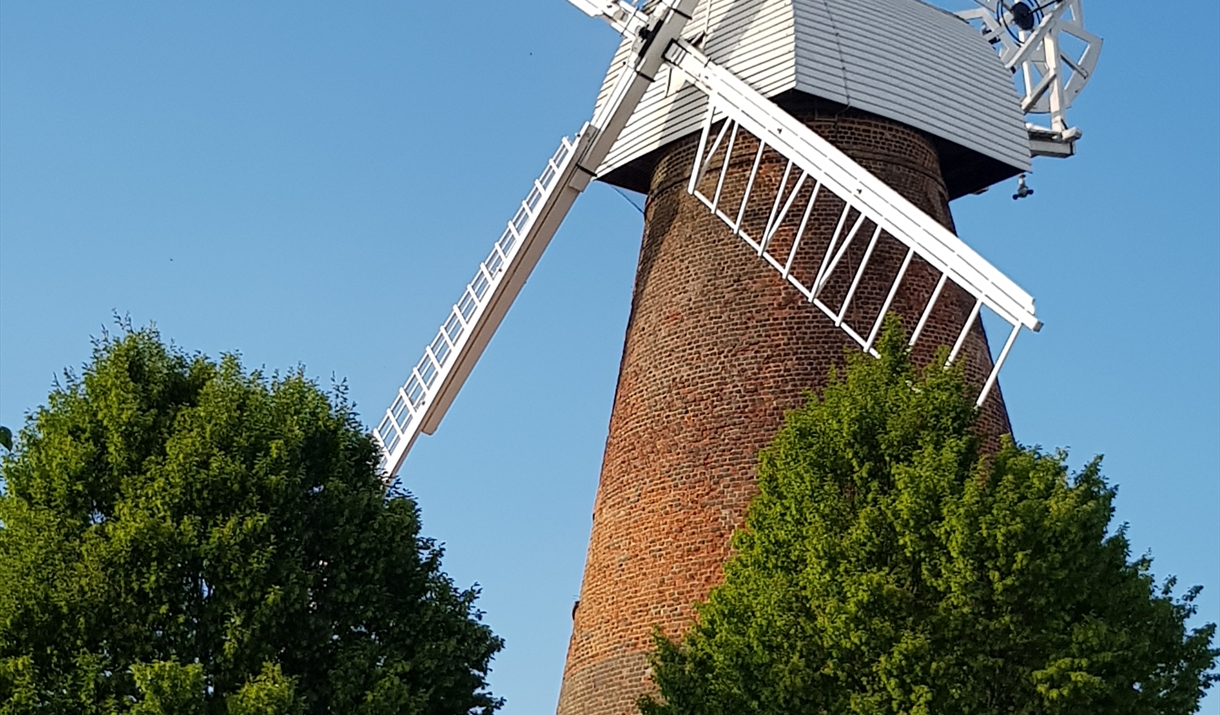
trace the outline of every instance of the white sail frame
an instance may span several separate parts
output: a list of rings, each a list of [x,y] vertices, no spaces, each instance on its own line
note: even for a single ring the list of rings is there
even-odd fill
[[[951,350],[949,360],[954,361],[984,306],[1011,325],[1011,330],[976,401],[981,404],[991,390],[1021,328],[1037,331],[1041,328],[1032,297],[950,231],[837,148],[723,68],[716,66],[695,46],[681,40],[673,45],[667,59],[708,95],[708,107],[687,191],[694,195],[810,301],[867,351],[876,354],[873,348],[880,326],[913,257],[917,255],[942,274],[910,338],[912,346],[918,341],[947,280],[954,282],[976,299],[974,305]],[[873,250],[883,234],[893,237],[909,248],[876,321],[863,333],[844,322]],[[790,272],[809,216],[819,194],[832,194],[845,203],[839,223],[812,282],[805,283]],[[750,236],[741,223],[758,174],[761,157],[769,147],[787,160],[786,170],[774,196],[763,197],[772,204],[762,236]],[[736,207],[720,206],[723,178],[738,131],[750,132],[759,143],[742,198]],[[831,307],[822,300],[822,290],[854,241],[863,239],[859,230],[867,221],[874,226],[862,261],[855,271],[842,305]],[[792,210],[804,215],[786,261],[768,254],[767,245]],[[727,146],[715,194],[710,198],[697,189],[711,161],[721,145]],[[805,183],[811,181],[813,187],[808,200],[797,200]],[[710,131],[718,118],[725,119],[714,139]]]
[[[589,15],[603,18],[623,34],[639,38],[639,46],[630,67],[620,74],[610,101],[605,103],[573,139],[565,138],[477,272],[373,431],[373,436],[382,451],[381,468],[388,479],[396,473],[420,433],[433,434],[577,197],[584,191],[664,61],[664,53],[692,15],[698,0],[661,0],[648,14],[623,1],[575,0],[575,4]]]

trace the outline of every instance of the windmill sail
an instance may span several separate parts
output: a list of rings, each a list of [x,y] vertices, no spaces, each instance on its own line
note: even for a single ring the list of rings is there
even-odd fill
[[[580,190],[571,186],[576,153],[583,135],[574,142],[565,137],[488,256],[483,262],[405,382],[373,434],[383,453],[382,469],[393,475],[420,432],[432,433],[494,332]]]
[[[601,17],[626,36],[639,37],[639,47],[628,70],[621,74],[611,101],[602,106],[574,139],[564,139],[454,307],[427,348],[372,434],[382,450],[381,468],[388,477],[396,473],[420,433],[433,433],[579,194],[584,191],[664,61],[664,52],[681,31],[695,9],[696,0],[664,0],[647,14],[624,2],[577,2],[578,6],[588,14]]]
[[[574,139],[565,138],[415,367],[373,433],[383,452],[382,468],[387,475],[395,474],[420,432],[432,434],[571,207],[601,165],[663,63],[668,62],[708,96],[708,107],[688,189],[759,255],[867,351],[872,351],[881,322],[912,261],[917,257],[937,269],[941,276],[910,339],[915,345],[947,282],[952,281],[976,300],[948,358],[954,360],[984,307],[1006,321],[1012,329],[977,399],[980,405],[991,390],[1021,328],[1040,329],[1032,298],[947,229],[821,137],[679,37],[698,0],[664,0],[644,10],[622,0],[570,0],[584,12],[607,22],[625,37],[635,38],[636,48],[609,97]],[[813,276],[801,277],[791,269],[801,245],[804,220],[785,256],[776,256],[770,242],[789,215],[809,216],[818,200],[833,197],[843,206],[839,224]],[[908,248],[879,315],[867,326],[851,326],[845,317],[875,247],[880,240],[897,240]],[[710,196],[700,188],[713,158],[720,152],[725,167],[740,136],[752,135],[756,156],[746,190],[735,207],[723,205],[720,182]],[[828,305],[822,292],[855,241],[868,243],[844,300],[837,306]],[[787,160],[787,168],[776,192],[752,192],[762,154],[771,151]],[[748,204],[770,201],[770,213],[763,230],[754,235],[742,223]],[[714,138],[711,131],[717,119],[723,119]]]
[[[688,189],[745,242],[864,349],[871,352],[884,317],[914,257],[919,257],[940,272],[940,278],[910,339],[915,345],[948,280],[974,296],[975,304],[950,353],[949,360],[955,359],[981,310],[986,307],[1011,325],[1010,333],[978,397],[978,405],[986,398],[1022,327],[1036,331],[1042,326],[1035,314],[1033,299],[951,232],[860,165],[729,72],[717,66],[688,42],[677,42],[667,58],[708,95],[708,107]],[[904,262],[892,282],[881,311],[869,325],[851,326],[845,319],[874,249],[882,239],[899,241],[907,248]],[[817,202],[829,198],[843,208],[830,244],[808,276],[793,272],[807,222]],[[722,193],[724,173],[744,134],[751,135],[750,149],[755,153],[751,173],[741,196],[727,206]],[[847,269],[843,259],[854,242],[867,241],[862,261],[854,267],[849,287],[840,305],[828,305],[822,292],[837,269]],[[777,154],[788,163],[779,186],[754,192],[761,159],[768,150]],[[776,255],[770,242],[788,216],[802,216],[799,230],[781,255]],[[751,234],[742,223],[748,207],[760,207],[768,217],[761,230]],[[715,156],[721,165],[720,180],[704,181]],[[712,128],[717,118],[725,119],[713,136]],[[712,186],[710,197],[700,186]]]

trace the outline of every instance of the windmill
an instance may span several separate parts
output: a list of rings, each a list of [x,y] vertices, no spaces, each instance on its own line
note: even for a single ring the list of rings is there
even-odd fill
[[[559,714],[625,714],[646,685],[645,656],[653,623],[676,634],[716,580],[753,489],[753,459],[806,388],[819,387],[848,344],[872,354],[885,315],[900,315],[916,360],[927,363],[944,345],[950,361],[964,361],[987,434],[1010,431],[997,377],[1021,331],[1040,329],[1032,298],[954,234],[948,202],[1019,175],[1022,197],[1032,155],[1071,156],[1082,133],[1067,123],[1066,112],[1094,70],[1102,42],[1084,29],[1080,0],[1048,0],[1043,5],[977,0],[980,7],[955,15],[915,0],[652,0],[636,6],[623,0],[569,0],[588,15],[606,21],[622,38],[590,120],[571,138],[564,138],[374,430],[386,475],[395,475],[418,435],[433,433],[575,200],[594,178],[648,194],[644,238],[598,494],[581,598],[576,608]],[[1008,330],[994,360],[982,324],[987,313]]]

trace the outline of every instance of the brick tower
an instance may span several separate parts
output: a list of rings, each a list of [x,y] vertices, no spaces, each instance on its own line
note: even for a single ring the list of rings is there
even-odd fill
[[[573,627],[558,709],[559,715],[630,715],[649,686],[646,659],[654,627],[672,639],[691,625],[695,607],[717,583],[756,486],[755,459],[808,389],[819,392],[850,349],[871,351],[886,315],[898,316],[917,364],[931,364],[945,346],[979,392],[980,434],[992,446],[1011,428],[995,377],[1021,329],[1039,330],[1033,299],[954,234],[948,202],[1029,170],[1031,153],[1069,157],[1080,131],[1066,126],[1063,111],[1084,84],[1101,42],[1082,27],[1078,0],[1007,15],[998,0],[979,0],[985,10],[956,15],[916,0],[571,0],[582,12],[606,21],[623,37],[590,119],[573,140],[565,137],[374,431],[386,474],[395,474],[417,436],[433,432],[576,198],[594,179],[648,194],[644,236],[598,491],[580,601],[573,610]],[[994,366],[979,311],[985,307],[1011,327]],[[1079,62],[1066,57],[1055,33],[1061,29],[1087,45]],[[1052,114],[1051,128],[1025,123],[1025,112]],[[1024,81],[1025,95],[1014,92],[1014,77]],[[1059,73],[1064,58],[1076,74]],[[1015,198],[1029,194],[1022,180]],[[1026,44],[1014,50],[1004,37]]]
[[[688,137],[663,150],[652,173],[638,271],[598,491],[582,589],[574,620],[558,715],[628,715],[648,684],[645,657],[654,623],[672,638],[692,623],[694,605],[719,581],[733,530],[741,525],[755,486],[755,457],[780,428],[785,411],[801,405],[803,390],[824,388],[831,365],[842,365],[846,350],[860,348],[773,270],[755,258],[729,229],[686,191],[698,137]],[[806,100],[794,112],[810,127],[944,225],[952,227],[946,187],[935,143],[916,129],[873,115]],[[953,343],[974,301],[956,286],[941,296],[919,343],[916,362],[927,362],[937,346]],[[940,275],[926,266],[912,266],[891,308],[908,327],[916,322]],[[982,325],[978,322],[962,348],[969,379],[981,385],[992,365]],[[1001,394],[995,389],[982,407],[982,430],[994,437],[1010,430]],[[852,308],[867,322],[879,313],[890,283],[860,286]],[[809,234],[828,242],[839,210],[819,208]],[[894,275],[903,259],[901,251],[877,249],[869,268]],[[744,151],[730,163],[725,184],[746,182],[754,152]],[[784,165],[764,163],[755,182],[779,183]],[[776,240],[793,240],[797,219],[783,225]],[[841,279],[826,289],[841,296],[848,288]],[[863,246],[849,260],[859,262]]]
[[[691,625],[695,607],[717,583],[756,486],[755,459],[808,389],[820,391],[850,349],[873,350],[885,316],[894,314],[909,337],[916,364],[931,364],[947,346],[979,393],[980,435],[992,445],[1011,428],[995,377],[1021,329],[1039,330],[1033,298],[954,235],[948,202],[1029,170],[1031,155],[1070,156],[1080,130],[1067,127],[1063,114],[1095,63],[1101,40],[1083,29],[1078,0],[1007,14],[999,0],[979,0],[985,9],[955,15],[918,0],[570,0],[585,13],[608,22],[622,38],[591,118],[571,141],[565,137],[374,430],[386,475],[395,474],[418,435],[433,433],[578,195],[595,179],[649,195],[640,258],[597,497],[581,596],[576,605],[558,715],[630,715],[649,686],[646,659],[654,627],[672,639]],[[979,311],[985,307],[1011,327],[994,366]],[[1060,29],[1086,44],[1079,61],[1067,57],[1057,39]],[[1025,123],[1026,112],[1052,114],[1051,128]],[[1014,92],[1014,77],[1025,83],[1025,95]],[[1014,198],[1030,194],[1022,181]]]
[[[824,305],[849,306],[836,320],[844,325],[871,326],[887,305],[909,334],[923,321],[913,358],[927,365],[939,347],[955,344],[968,323],[958,354],[970,382],[981,388],[993,363],[974,297],[920,257],[912,261],[900,241],[852,241],[822,287],[807,295],[786,282],[801,271],[812,278],[849,214],[841,197],[800,199],[811,207],[805,215],[776,213],[771,203],[750,204],[752,193],[783,198],[788,167],[783,155],[761,150],[750,133],[739,151],[700,153],[704,97],[662,68],[598,172],[601,180],[647,194],[645,224],[622,360],[593,515],[592,530],[558,706],[558,715],[632,715],[636,699],[650,688],[646,659],[654,626],[671,638],[683,633],[695,616],[694,608],[721,579],[733,531],[740,526],[756,486],[756,453],[774,437],[787,411],[802,404],[805,390],[822,391],[832,368],[861,346],[823,312]],[[948,202],[1029,169],[1030,138],[1008,71],[985,39],[960,18],[916,0],[704,0],[683,33],[687,40],[941,225],[954,230]],[[994,388],[981,405],[980,432],[992,443],[1011,429],[1001,394]],[[598,100],[604,102],[633,43],[623,42]],[[732,217],[710,211],[703,199],[724,194]],[[770,216],[783,217],[773,234]],[[826,296],[820,309],[809,296]],[[689,193],[693,168],[697,193]]]

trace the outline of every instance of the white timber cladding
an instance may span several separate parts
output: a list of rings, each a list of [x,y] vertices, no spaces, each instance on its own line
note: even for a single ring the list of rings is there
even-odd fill
[[[793,52],[793,15],[789,0],[703,0],[681,35],[691,41],[705,34],[703,45],[713,58],[766,96],[773,96],[795,87],[795,56]],[[692,86],[683,85],[671,76],[671,67],[664,65],[597,173],[604,174],[672,141],[700,130],[707,104],[707,95]],[[620,43],[597,99],[598,108],[606,101],[619,74],[629,61],[633,44],[631,37]]]
[[[706,55],[764,96],[773,97],[793,89],[886,117],[962,146],[1021,171],[1030,169],[1029,139],[1011,75],[977,29],[952,14],[917,0],[704,0],[682,34],[693,43],[705,32],[702,48]],[[598,171],[602,176],[679,138],[699,132],[707,100],[704,94],[671,78],[665,65]],[[604,102],[632,47],[626,39],[615,55],[597,102]]]

